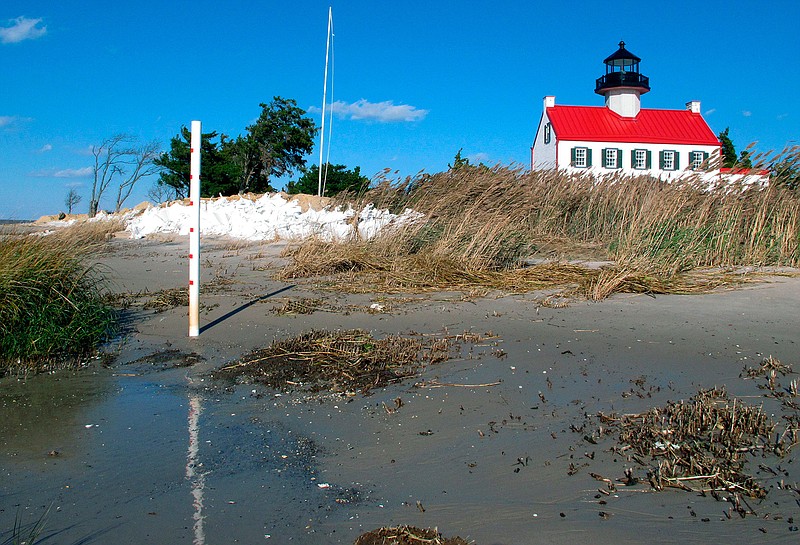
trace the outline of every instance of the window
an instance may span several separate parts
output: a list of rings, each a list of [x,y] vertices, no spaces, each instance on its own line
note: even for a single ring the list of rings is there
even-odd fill
[[[698,170],[702,168],[703,164],[708,158],[708,153],[701,151],[691,151],[690,154],[690,165],[692,170]]]
[[[544,142],[545,144],[549,144],[551,140],[551,124],[547,123],[544,128]]]
[[[679,155],[677,151],[671,150],[665,150],[660,153],[660,168],[663,170],[673,171],[679,169]]]
[[[587,168],[591,166],[591,149],[584,147],[576,147],[571,150],[572,166],[576,168]]]
[[[632,151],[632,158],[631,163],[633,168],[637,170],[643,170],[651,168],[651,153],[649,150],[641,149],[636,149]]]
[[[622,167],[621,160],[622,154],[621,150],[612,148],[607,148],[603,150],[603,167],[610,169],[617,169]]]

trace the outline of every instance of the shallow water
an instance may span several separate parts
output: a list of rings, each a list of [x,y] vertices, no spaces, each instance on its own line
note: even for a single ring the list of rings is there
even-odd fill
[[[0,543],[7,539],[17,513],[30,523],[52,506],[45,523],[54,543],[352,543],[358,534],[384,525],[411,524],[486,543],[620,543],[724,540],[729,543],[797,542],[789,518],[800,521],[800,496],[776,485],[800,481],[796,452],[782,460],[755,458],[753,470],[770,487],[767,500],[753,503],[757,516],[726,518],[727,503],[675,490],[655,493],[642,485],[604,496],[589,471],[617,479],[628,463],[609,451],[613,440],[594,446],[570,429],[599,411],[630,413],[693,395],[699,387],[727,384],[730,392],[755,403],[765,403],[753,382],[738,378],[743,366],[771,354],[796,367],[797,327],[793,320],[800,296],[762,289],[695,297],[621,297],[599,304],[548,310],[516,297],[430,304],[382,316],[352,315],[333,317],[339,327],[365,324],[380,333],[494,331],[498,337],[479,346],[463,345],[460,358],[426,369],[417,388],[414,380],[373,391],[373,396],[309,396],[277,393],[254,386],[211,383],[204,373],[225,361],[214,354],[233,351],[230,333],[258,323],[280,336],[331,325],[331,316],[322,314],[299,318],[274,317],[255,304],[235,316],[245,325],[222,324],[180,350],[196,350],[207,359],[194,367],[174,368],[130,362],[174,344],[159,345],[164,323],[186,319],[178,312],[144,317],[114,366],[0,382],[0,533]],[[759,462],[781,470],[779,477],[757,469]],[[386,411],[398,397],[404,402],[398,411]]]
[[[306,535],[307,512],[338,506],[331,495],[316,486],[317,446],[279,421],[255,413],[230,394],[210,392],[186,379],[185,370],[174,370],[144,377],[122,376],[103,370],[32,378],[24,382],[5,380],[0,387],[0,435],[2,439],[0,528],[11,530],[15,516],[20,512],[24,521],[34,521],[51,505],[45,527],[58,543],[87,542],[143,543],[152,542],[188,543],[253,542],[278,533],[285,537]]]

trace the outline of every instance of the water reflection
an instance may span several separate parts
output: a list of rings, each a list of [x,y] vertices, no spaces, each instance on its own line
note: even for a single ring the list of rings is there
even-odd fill
[[[198,462],[199,446],[199,419],[202,409],[200,396],[190,394],[188,420],[189,442],[185,477],[190,480],[192,484],[193,508],[194,508],[193,519],[194,545],[205,545],[203,505],[203,499],[205,480],[205,474],[202,470],[202,464]]]

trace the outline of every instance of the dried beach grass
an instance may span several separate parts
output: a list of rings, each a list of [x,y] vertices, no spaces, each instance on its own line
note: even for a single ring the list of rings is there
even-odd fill
[[[554,172],[525,171],[520,168],[469,166],[433,175],[422,175],[399,182],[385,179],[355,203],[356,208],[369,203],[398,212],[410,207],[425,215],[421,220],[388,230],[370,241],[354,239],[339,243],[310,240],[285,251],[291,262],[279,275],[284,278],[325,277],[335,288],[347,291],[382,291],[391,292],[485,288],[524,291],[549,286],[581,285],[583,294],[597,300],[616,292],[683,293],[709,289],[736,281],[728,271],[736,266],[800,265],[800,194],[777,183],[765,188],[734,186],[710,188],[695,178],[668,183],[647,177],[616,177],[603,180]],[[588,247],[592,259],[614,260],[615,266],[597,270],[567,264],[567,258],[583,257]],[[526,266],[529,257],[545,257],[549,277],[541,277],[544,268]]]
[[[59,241],[63,241],[81,249],[86,253],[95,252],[101,249],[101,245],[112,238],[114,234],[125,230],[125,220],[113,216],[108,218],[98,219],[91,221],[81,221],[63,228],[56,230],[46,237]]]

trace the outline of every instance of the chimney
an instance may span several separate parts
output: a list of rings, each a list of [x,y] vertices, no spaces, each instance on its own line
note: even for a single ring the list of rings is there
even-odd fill
[[[545,96],[544,99],[544,108],[554,107],[555,105],[555,96]]]
[[[701,102],[699,101],[691,101],[686,103],[686,109],[691,111],[693,113],[701,113]]]

